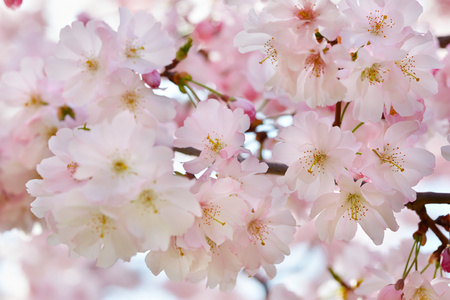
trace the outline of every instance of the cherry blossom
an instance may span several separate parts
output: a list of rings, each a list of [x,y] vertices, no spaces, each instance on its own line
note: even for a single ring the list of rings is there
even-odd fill
[[[245,138],[243,133],[249,128],[249,118],[240,108],[232,111],[216,100],[211,99],[198,104],[195,112],[185,120],[184,126],[176,130],[175,135],[174,147],[193,147],[201,151],[199,157],[184,164],[184,168],[189,172],[194,173],[198,173],[216,161],[228,158],[234,155],[240,148],[243,144]]]
[[[134,15],[125,7],[119,8],[120,20],[120,24],[112,43],[114,48],[113,53],[117,67],[123,67],[131,69],[139,73],[143,74],[151,72],[164,66],[170,64],[175,57],[175,52],[174,41],[165,32],[161,30],[161,24],[156,22],[153,16],[143,11],[139,11]]]
[[[322,194],[333,191],[335,185],[334,181],[338,178],[340,174],[346,172],[345,167],[350,167],[352,162],[356,157],[356,153],[360,146],[351,132],[343,132],[337,127],[332,127],[323,119],[319,119],[316,113],[311,112],[294,116],[293,125],[285,128],[281,130],[278,136],[279,144],[275,145],[273,152],[276,160],[285,163],[289,166],[285,176],[285,180],[291,190],[298,192],[300,197],[304,197],[305,200],[312,201]]]
[[[314,202],[311,212],[312,218],[318,215],[316,222],[316,226],[318,230],[319,237],[324,240],[332,241],[334,237],[340,240],[349,240],[353,238],[357,228],[358,223],[377,246],[383,242],[384,230],[388,227],[394,231],[398,229],[393,213],[388,204],[391,195],[380,192],[373,185],[369,183],[362,185],[362,178],[355,182],[351,179],[343,176],[337,181],[340,188],[340,193],[333,193],[322,195]]]

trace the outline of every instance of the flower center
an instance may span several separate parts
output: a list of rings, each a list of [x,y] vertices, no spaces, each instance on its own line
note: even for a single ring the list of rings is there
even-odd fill
[[[99,63],[97,59],[93,58],[92,59],[88,59],[85,63],[86,70],[91,73],[95,73],[99,68]]]
[[[48,103],[42,100],[41,96],[38,94],[33,94],[31,95],[30,96],[30,100],[23,105],[26,107],[35,107],[48,105]]]
[[[384,71],[381,67],[381,64],[375,63],[369,68],[365,68],[361,74],[361,80],[363,81],[367,79],[368,81],[369,79],[370,84],[373,85],[376,83],[380,83],[384,82],[384,80],[383,76],[389,72],[391,71],[389,69]]]
[[[305,70],[309,70],[311,71],[310,76],[320,77],[324,74],[325,68],[325,63],[321,57],[320,53],[318,52],[314,53],[316,51],[312,50],[310,51],[314,54],[312,54],[307,57],[305,63]]]
[[[296,6],[296,12],[295,10],[294,16],[303,21],[306,21],[311,22],[315,20],[316,16],[315,12],[314,11],[314,6],[316,6],[316,4],[311,5],[311,3],[308,3],[300,7],[298,6]]]
[[[133,91],[127,91],[122,95],[122,99],[121,99],[124,106],[130,111],[134,113],[138,110],[142,101],[141,98],[142,98],[140,95]]]
[[[146,211],[151,211],[155,214],[159,213],[159,211],[156,205],[156,203],[160,200],[157,194],[152,190],[143,190],[140,194],[137,199],[132,201],[132,203],[134,202],[140,205],[141,208]]]
[[[386,163],[388,163],[392,169],[396,172],[402,172],[406,169],[403,168],[404,160],[405,155],[399,150],[399,147],[391,147],[389,143],[384,147],[384,149],[383,153],[380,153],[380,149],[379,148],[373,149],[372,150],[379,158],[381,162],[381,164]]]
[[[211,220],[212,220],[218,223],[223,226],[227,225],[226,224],[226,222],[224,222],[220,221],[217,217],[220,217],[221,212],[219,206],[215,205],[210,205],[208,206],[203,206],[202,208],[203,212],[203,216],[205,216],[206,217],[202,219],[204,225],[210,226],[211,224]]]
[[[389,20],[387,15],[382,15],[379,10],[375,10],[374,14],[371,12],[366,18],[369,24],[369,29],[368,27],[367,31],[373,34],[378,36],[382,36],[386,39],[385,30],[388,28],[392,28],[395,24],[395,22],[390,17]]]
[[[266,60],[270,59],[271,63],[274,65],[278,64],[277,63],[277,57],[278,53],[273,44],[274,43],[274,39],[273,37],[264,44],[266,57],[258,63],[263,64]]]
[[[90,221],[88,222],[88,226],[92,228],[94,232],[98,233],[100,238],[104,238],[104,236],[110,233],[110,230],[115,230],[116,228],[113,223],[113,220],[107,216],[101,213],[93,214],[95,213],[90,213],[91,217]]]
[[[406,57],[401,60],[395,61],[395,63],[401,70],[404,76],[409,79],[410,83],[412,79],[418,82],[420,81],[420,78],[416,76],[416,73],[414,72],[415,62],[414,56],[411,56],[407,55]]]
[[[324,169],[327,158],[327,156],[325,153],[318,151],[315,147],[313,152],[313,150],[308,150],[304,151],[304,156],[299,158],[299,162],[305,169],[305,165],[307,168],[308,166],[307,171],[314,176],[315,176],[317,172],[322,172],[320,173],[324,174]]]
[[[126,49],[125,54],[127,58],[139,58],[141,57],[140,52],[144,51],[146,49],[142,46],[136,46],[131,44],[133,43],[128,43]]]
[[[269,232],[268,231],[267,225],[260,222],[256,220],[252,220],[248,225],[247,229],[248,233],[254,237],[254,241],[255,246],[257,241],[259,240],[261,245],[264,246],[265,244],[266,236]]]
[[[218,134],[214,131],[212,133],[207,135],[207,136],[203,141],[204,144],[206,149],[214,153],[216,153],[220,152],[223,148],[227,147],[227,144],[222,141]],[[222,136],[221,136],[222,138],[224,137]]]
[[[357,194],[349,194],[347,197],[347,205],[348,207],[347,212],[349,219],[355,220],[356,221],[361,220],[361,218],[365,216],[365,214],[368,210],[364,203],[364,199],[361,195]],[[341,205],[342,208],[345,205]]]

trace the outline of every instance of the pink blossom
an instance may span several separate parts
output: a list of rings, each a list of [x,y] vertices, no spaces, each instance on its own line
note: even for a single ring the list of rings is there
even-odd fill
[[[168,249],[171,237],[183,234],[193,225],[195,217],[200,217],[202,213],[198,202],[194,196],[189,190],[189,180],[177,177],[171,173],[172,172],[156,176],[144,184],[138,189],[130,194],[130,202],[122,206],[120,216],[126,226],[132,235],[138,239],[140,247],[143,251],[150,250],[162,250],[164,251]]]
[[[84,105],[95,98],[100,88],[104,86],[107,73],[107,65],[104,44],[104,42],[98,28],[108,28],[106,24],[98,21],[89,21],[85,26],[81,21],[77,21],[62,29],[60,35],[60,40],[56,48],[55,56],[49,58],[45,70],[50,78],[64,81],[64,89],[63,96],[68,98],[70,102],[75,105]]]
[[[173,106],[173,100],[166,97],[154,94],[151,88],[146,87],[140,77],[132,71],[127,69],[120,69],[111,75],[110,84],[107,90],[103,94],[103,99],[98,101],[98,105],[92,105],[88,107],[89,114],[98,116],[96,122],[101,122],[105,119],[111,121],[117,115],[124,111],[127,111],[134,116],[136,122],[150,128],[157,129],[159,122],[170,122],[174,117],[176,112]]]
[[[402,121],[394,124],[388,128],[380,139],[372,141],[370,149],[364,150],[362,155],[365,159],[366,164],[363,168],[362,172],[371,179],[374,184],[380,189],[384,190],[395,189],[401,193],[410,201],[414,199],[416,194],[412,187],[416,185],[424,176],[430,175],[433,171],[435,164],[435,159],[433,154],[427,150],[419,148],[410,147],[407,138],[418,130],[419,124],[414,121]]]
[[[369,42],[376,47],[380,47],[380,52],[383,46],[388,45],[392,45],[401,41],[404,37],[403,29],[407,26],[412,25],[417,19],[423,10],[420,4],[416,1],[403,0],[369,1],[362,2],[354,0],[345,0],[349,8],[343,12],[351,26],[345,28],[341,34],[343,44],[348,48],[353,47],[361,47]]]
[[[240,247],[238,256],[244,267],[248,275],[253,276],[259,271],[260,267],[264,268],[269,278],[273,278],[276,274],[276,270],[273,265],[281,263],[286,255],[290,255],[290,250],[288,244],[292,241],[296,228],[295,229],[296,222],[289,210],[281,210],[272,206],[270,200],[266,202],[248,215],[246,220],[246,224],[242,229],[238,231],[236,238],[240,243]]]
[[[274,159],[284,163],[289,166],[285,176],[285,181],[288,185],[291,191],[298,191],[299,195],[308,201],[313,201],[321,194],[332,192],[335,186],[335,181],[341,173],[346,173],[345,167],[350,167],[360,146],[351,132],[347,131],[342,131],[337,127],[332,127],[323,119],[319,119],[316,113],[312,112],[308,112],[294,116],[293,125],[285,128],[281,130],[278,136],[279,143],[275,145],[273,152]]]
[[[139,11],[134,15],[125,7],[119,8],[120,20],[120,24],[113,42],[114,52],[112,53],[114,62],[118,67],[123,67],[131,69],[138,73],[143,74],[151,72],[156,69],[161,68],[166,65],[170,64],[175,57],[175,51],[174,42],[165,31],[161,30],[161,24],[156,22],[153,16],[143,11]]]
[[[443,299],[436,292],[433,287],[428,280],[423,277],[418,271],[410,273],[408,277],[403,290],[405,299],[418,300],[420,299],[437,300]]]
[[[339,240],[349,240],[353,238],[356,232],[358,223],[376,245],[380,245],[383,241],[385,228],[389,228],[395,232],[398,228],[392,211],[387,202],[391,200],[391,195],[381,192],[373,185],[369,183],[362,184],[362,178],[355,182],[350,178],[343,176],[338,180],[338,184],[341,190],[340,193],[331,193],[320,196],[313,204],[310,217],[313,218],[318,215],[316,222],[319,237],[323,240],[330,242],[336,237]]]
[[[216,100],[212,99],[198,103],[195,113],[186,119],[183,126],[175,131],[176,140],[174,142],[174,147],[193,147],[201,151],[200,157],[183,164],[187,171],[195,174],[210,166],[214,162],[229,158],[237,152],[243,144],[245,139],[244,132],[249,128],[249,117],[239,108],[233,111],[228,108]]]

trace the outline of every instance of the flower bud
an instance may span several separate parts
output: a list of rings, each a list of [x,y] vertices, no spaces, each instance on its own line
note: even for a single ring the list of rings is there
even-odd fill
[[[444,271],[449,273],[450,271],[450,247],[448,246],[442,251],[441,255],[442,259],[441,262],[441,267]]]
[[[161,82],[161,77],[158,71],[157,70],[153,70],[152,72],[144,74],[142,74],[142,78],[146,84],[147,84],[153,89],[158,88]]]
[[[201,40],[208,41],[220,32],[222,28],[222,23],[212,22],[214,21],[209,20],[205,20],[201,22],[196,26],[194,31]]]
[[[14,9],[19,8],[21,6],[22,2],[22,0],[4,0],[5,5],[9,8]]]
[[[401,300],[402,290],[397,290],[394,285],[390,284],[381,289],[379,293],[378,294],[377,300]]]
[[[244,110],[244,113],[248,115],[251,123],[255,120],[256,112],[256,110],[253,103],[250,101],[246,99],[242,98],[233,98],[229,100],[228,101],[228,105],[230,109],[234,111],[236,108],[240,108]]]

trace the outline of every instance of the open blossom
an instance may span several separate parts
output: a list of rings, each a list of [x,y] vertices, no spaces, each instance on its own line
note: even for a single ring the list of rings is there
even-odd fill
[[[183,234],[193,225],[195,217],[201,217],[201,212],[200,205],[194,196],[189,190],[189,181],[185,178],[177,177],[170,172],[156,176],[142,185],[139,189],[130,193],[130,202],[122,206],[120,216],[128,230],[139,240],[140,249],[144,251],[149,250],[162,250],[164,251],[168,249],[171,237]]]
[[[64,81],[64,87],[63,96],[67,98],[73,104],[78,106],[84,105],[95,98],[100,88],[104,86],[107,73],[107,66],[104,43],[98,29],[107,26],[105,23],[98,21],[90,21],[85,25],[79,21],[75,21],[71,26],[67,26],[61,30],[59,43],[57,44],[54,56],[49,58],[45,70],[50,78]]]
[[[123,260],[127,261],[138,252],[139,248],[136,240],[128,231],[118,216],[120,208],[114,207],[99,206],[86,199],[80,191],[74,190],[69,192],[55,195],[50,199],[47,197],[39,197],[32,203],[32,210],[40,217],[46,216],[49,228],[53,233],[49,240],[54,244],[64,243],[74,252],[87,258],[92,259],[97,259],[97,266],[108,267],[115,263],[119,258]],[[48,201],[53,201],[50,206]]]
[[[172,120],[175,116],[175,111],[172,99],[162,96],[154,94],[152,90],[144,85],[144,82],[140,79],[139,75],[128,69],[120,69],[111,75],[111,82],[98,104],[91,108],[91,115],[97,115],[100,122],[106,119],[111,120],[122,111],[127,111],[133,115],[137,123],[152,128],[157,128],[158,122],[167,122]]]
[[[249,118],[242,109],[238,108],[233,111],[229,109],[217,100],[211,99],[199,103],[194,113],[184,121],[184,126],[176,130],[175,135],[176,139],[174,142],[174,147],[193,147],[201,151],[200,156],[194,160],[184,163],[184,167],[187,171],[195,174],[210,166],[214,162],[231,157],[239,151],[245,140],[244,132],[249,128]]]
[[[403,289],[404,295],[404,299],[409,300],[420,300],[424,299],[431,300],[446,300],[450,299],[450,296],[448,292],[448,288],[449,282],[448,277],[441,282],[437,280],[430,281],[427,279],[417,271],[410,273]],[[443,292],[441,291],[439,285],[444,285]]]
[[[385,133],[377,140],[372,141],[369,149],[365,149],[362,154],[365,159],[365,165],[362,171],[379,189],[386,190],[395,189],[404,195],[408,201],[415,200],[416,192],[412,189],[424,176],[430,175],[433,171],[435,164],[435,159],[433,154],[427,150],[418,148],[411,147],[408,143],[407,138],[416,132],[419,127],[419,123],[414,121],[403,121],[394,124],[386,129]]]
[[[44,62],[42,58],[26,57],[21,60],[20,67],[20,71],[11,71],[3,73],[1,79],[1,88],[2,100],[12,106],[21,107],[25,108],[26,111],[34,113],[40,109],[48,105],[55,106],[62,105],[58,91],[59,85],[51,83],[44,73]]]
[[[343,44],[347,47],[360,47],[369,43],[378,47],[382,52],[382,47],[400,42],[404,37],[404,28],[413,24],[421,13],[423,9],[417,1],[403,0],[369,1],[345,0],[348,7],[343,13],[351,26],[345,28],[341,34]]]
[[[156,22],[153,16],[143,11],[139,11],[134,15],[125,7],[119,8],[120,20],[120,24],[116,35],[113,42],[114,52],[112,55],[117,67],[123,67],[128,68],[142,74],[148,73],[171,63],[175,56],[175,52],[174,41],[169,37],[167,33],[161,30],[161,24]]]
[[[275,205],[272,206],[270,201],[265,201],[261,206],[251,212],[246,219],[246,224],[242,229],[237,232],[236,239],[240,244],[238,257],[242,263],[247,274],[253,277],[262,266],[270,279],[276,275],[276,270],[274,265],[282,262],[285,256],[291,254],[288,245],[292,240],[296,229],[296,222],[289,210],[281,210]]]
[[[352,133],[348,131],[342,131],[337,127],[332,127],[323,119],[319,119],[316,113],[312,112],[308,112],[294,116],[293,125],[282,129],[278,136],[279,143],[274,146],[273,154],[275,159],[288,165],[288,169],[285,175],[285,180],[291,191],[298,191],[299,195],[308,201],[313,201],[321,194],[334,191],[335,181],[339,175],[346,172],[346,167],[350,167],[361,144],[357,142]]]
[[[223,178],[215,180],[211,179],[204,182],[199,182],[196,184],[200,185],[200,190],[195,193],[202,211],[202,215],[196,218],[194,225],[188,231],[185,235],[186,243],[191,247],[206,246],[205,235],[213,242],[218,245],[222,244],[227,240],[232,240],[237,229],[244,224],[244,221],[249,209],[248,204],[239,196],[240,184],[230,178]]]
[[[338,184],[341,190],[339,193],[330,193],[320,196],[313,204],[310,217],[313,218],[318,215],[316,222],[319,237],[323,240],[330,242],[335,238],[339,240],[349,240],[353,238],[357,229],[358,223],[376,245],[380,245],[383,241],[384,235],[384,230],[389,227],[393,231],[397,230],[398,226],[394,217],[393,212],[388,203],[391,199],[393,193],[388,194],[378,190],[373,184],[369,183],[362,184],[363,178],[355,182],[352,178],[343,176],[338,180]]]

